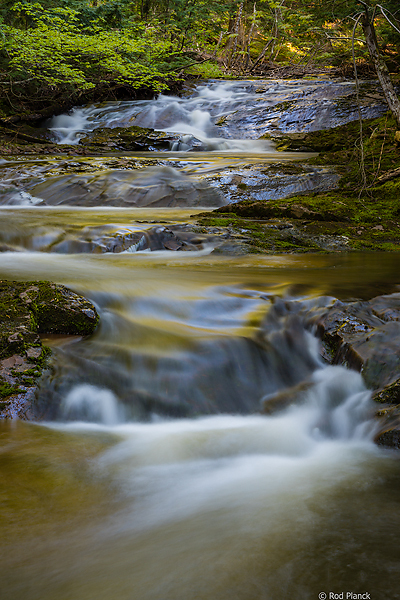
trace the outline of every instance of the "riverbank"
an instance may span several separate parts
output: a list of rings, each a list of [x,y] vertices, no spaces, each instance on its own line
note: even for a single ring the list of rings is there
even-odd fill
[[[360,135],[360,122],[354,122],[332,129],[301,134],[283,135],[271,138],[277,143],[277,149],[283,151],[319,152],[318,156],[307,161],[311,165],[331,166],[340,176],[338,188],[327,192],[296,195],[276,200],[247,200],[247,186],[243,183],[238,191],[245,199],[200,216],[198,223],[200,230],[205,231],[211,227],[229,231],[234,235],[241,235],[248,251],[265,253],[298,252],[396,251],[400,251],[400,147],[395,120],[388,115],[380,118],[363,121],[363,167],[361,162]],[[296,169],[296,165],[281,165],[282,169]]]

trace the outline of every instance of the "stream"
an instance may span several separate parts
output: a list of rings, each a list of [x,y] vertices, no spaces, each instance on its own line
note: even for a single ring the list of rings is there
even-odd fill
[[[59,144],[78,144],[84,136],[103,128],[144,127],[174,135],[169,151],[113,152],[99,156],[10,157],[0,161],[0,279],[22,280],[48,279],[68,286],[92,300],[100,315],[100,326],[89,339],[43,339],[53,347],[52,367],[41,382],[37,401],[43,418],[40,422],[0,421],[1,597],[7,600],[304,600],[330,597],[392,600],[399,598],[400,562],[400,482],[398,453],[374,445],[373,401],[358,372],[325,364],[320,355],[318,341],[307,322],[336,299],[367,298],[399,291],[398,257],[391,253],[278,255],[246,254],[216,233],[198,231],[193,224],[197,213],[240,200],[243,185],[253,199],[275,198],[295,191],[329,189],[338,181],[335,172],[305,165],[301,175],[283,167],[302,163],[311,153],[278,153],[266,134],[316,130],[356,119],[353,83],[322,81],[209,82],[200,84],[179,98],[162,96],[152,101],[113,102],[78,108],[47,123]],[[270,415],[259,412],[264,403],[282,392],[293,394],[303,385],[302,401]],[[366,84],[364,115],[377,116],[384,110],[375,89]]]

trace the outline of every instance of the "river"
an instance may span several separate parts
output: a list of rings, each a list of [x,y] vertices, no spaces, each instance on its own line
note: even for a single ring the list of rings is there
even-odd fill
[[[81,108],[50,123],[60,143],[74,142],[98,127],[122,127],[133,123],[179,134],[169,152],[115,153],[100,157],[18,157],[1,162],[0,279],[48,279],[67,285],[92,299],[101,315],[100,325],[92,338],[55,341],[52,369],[42,383],[40,397],[44,418],[40,423],[0,421],[1,590],[4,600],[297,600],[329,597],[385,599],[400,598],[399,501],[400,480],[397,454],[374,445],[373,405],[359,373],[322,363],[317,338],[304,326],[305,318],[336,299],[367,298],[399,290],[398,258],[395,254],[267,255],[244,254],[224,245],[216,236],[194,232],[189,226],[196,213],[227,202],[225,190],[233,190],[238,171],[258,172],[268,163],[291,161],[294,156],[276,153],[272,141],[258,139],[266,130],[266,110],[278,128],[276,106],[291,98],[308,113],[307,128],[321,126],[321,106],[334,119],[336,100],[348,94],[349,84],[332,84],[331,104],[315,82],[212,82],[181,98],[161,97],[153,101],[128,102]],[[302,402],[272,415],[259,414],[262,400],[307,382]],[[285,128],[296,128],[286,115]]]

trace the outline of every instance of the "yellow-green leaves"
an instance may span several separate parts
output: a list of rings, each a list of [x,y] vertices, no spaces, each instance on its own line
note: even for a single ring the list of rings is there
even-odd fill
[[[144,87],[159,91],[167,87],[165,83],[166,74],[159,71],[157,67],[157,57],[165,58],[169,51],[169,43],[158,39],[147,31],[119,30],[105,30],[94,24],[89,27],[81,25],[77,16],[77,12],[69,8],[59,8],[45,11],[39,3],[16,3],[12,10],[21,16],[20,23],[29,23],[26,29],[8,26],[3,27],[3,35],[0,39],[0,48],[5,51],[9,59],[9,71],[12,75],[11,80],[19,81],[22,86],[25,79],[36,84],[73,90],[87,90],[95,87],[99,84],[122,84],[136,89]]]

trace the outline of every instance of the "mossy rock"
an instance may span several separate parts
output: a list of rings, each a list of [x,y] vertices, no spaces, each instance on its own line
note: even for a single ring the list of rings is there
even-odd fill
[[[0,280],[0,418],[7,418],[17,416],[21,418],[32,418],[32,403],[38,380],[47,364],[51,352],[49,348],[43,345],[38,334],[43,333],[86,336],[93,333],[97,325],[99,318],[95,308],[89,301],[65,287],[44,281],[18,282]]]
[[[80,145],[91,147],[92,146],[99,148],[121,150],[145,151],[152,150],[169,150],[171,143],[177,139],[177,137],[167,133],[148,128],[134,126],[126,128],[119,127],[115,128],[99,128],[89,133],[79,141]]]
[[[211,213],[196,215],[201,226],[237,227],[249,229],[258,227],[259,241],[264,243],[264,250],[259,243],[260,251],[280,251],[277,244],[268,246],[275,221],[281,221],[276,226],[282,230],[290,227],[292,234],[296,232],[296,238],[305,242],[296,242],[296,246],[306,252],[313,251],[318,247],[323,251],[333,252],[342,251],[400,251],[400,177],[396,177],[388,181],[369,187],[363,195],[357,190],[348,190],[342,189],[321,193],[304,194],[281,199],[267,200],[245,200],[216,209]]]
[[[373,397],[373,400],[379,403],[385,404],[400,405],[400,376],[399,378],[387,385],[382,389],[375,393]]]

